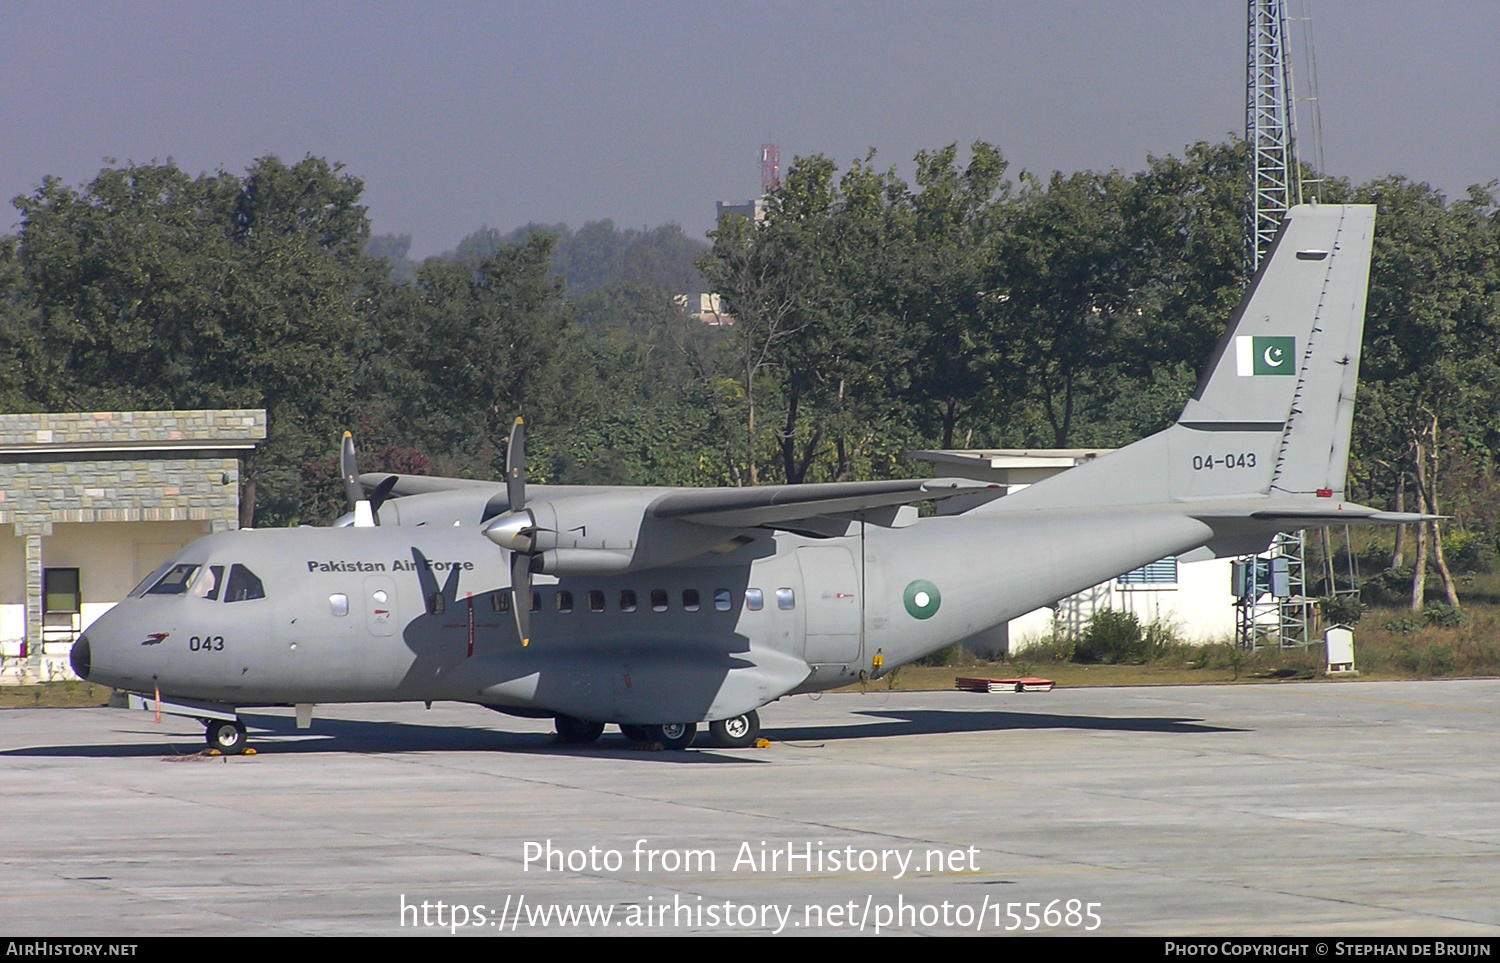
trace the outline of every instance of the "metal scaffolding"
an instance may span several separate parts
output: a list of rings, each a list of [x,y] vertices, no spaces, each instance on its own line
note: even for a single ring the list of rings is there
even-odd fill
[[[1247,277],[1253,274],[1291,205],[1300,202],[1300,174],[1296,149],[1296,121],[1290,61],[1288,56],[1285,0],[1248,0],[1246,135],[1249,202],[1245,232],[1245,264]]]

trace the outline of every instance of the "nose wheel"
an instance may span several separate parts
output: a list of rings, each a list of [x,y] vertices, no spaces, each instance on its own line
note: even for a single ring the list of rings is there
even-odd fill
[[[225,755],[236,755],[244,752],[247,746],[246,726],[239,721],[210,720],[206,727],[206,741],[209,747],[218,751]]]

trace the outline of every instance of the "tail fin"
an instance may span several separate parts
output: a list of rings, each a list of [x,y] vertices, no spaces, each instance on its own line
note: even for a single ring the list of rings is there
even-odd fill
[[[1297,206],[1288,215],[1178,421],[1167,430],[994,503],[994,509],[1159,503],[1252,495],[1287,494],[1343,497],[1373,237],[1374,206]]]

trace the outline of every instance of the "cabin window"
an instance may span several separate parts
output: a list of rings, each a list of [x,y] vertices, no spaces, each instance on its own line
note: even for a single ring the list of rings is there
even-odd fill
[[[732,596],[730,590],[721,588],[714,591],[714,608],[718,611],[729,611],[732,606]]]
[[[209,566],[193,587],[191,592],[192,596],[217,601],[223,581],[224,566],[220,565]]]
[[[656,589],[651,591],[651,607],[653,612],[667,612],[669,604],[669,597],[667,591],[660,589]]]
[[[199,568],[198,564],[179,564],[174,566],[144,594],[178,595],[184,594]]]
[[[685,589],[682,594],[682,601],[684,610],[690,612],[697,612],[700,608],[700,592],[696,589]]]
[[[229,603],[266,598],[262,582],[253,572],[243,565],[236,563],[231,567],[224,594],[224,601]]]
[[[446,600],[441,591],[430,593],[427,597],[427,610],[429,615],[440,615],[445,612],[446,604]]]
[[[777,589],[776,594],[778,608],[782,610],[791,610],[795,608],[795,596],[793,588],[783,587]]]
[[[764,602],[763,592],[758,588],[747,588],[745,594],[745,605],[748,611],[758,611],[762,610]]]
[[[540,612],[541,608],[541,596],[540,592],[534,591],[532,594],[532,599],[530,611],[533,612]]]
[[[605,611],[606,607],[605,593],[598,590],[590,590],[587,596],[589,611],[595,613],[601,613]]]
[[[491,595],[491,605],[494,612],[507,613],[511,611],[512,606],[510,592],[501,590],[496,592]]]
[[[347,595],[340,593],[336,593],[329,596],[329,601],[331,614],[336,617],[343,617],[348,615],[349,609],[349,601]]]
[[[633,590],[625,589],[620,591],[619,600],[619,606],[621,611],[628,612],[633,612],[637,610],[637,593]]]
[[[556,593],[555,603],[558,613],[572,613],[574,606],[573,596],[571,591],[561,590]]]

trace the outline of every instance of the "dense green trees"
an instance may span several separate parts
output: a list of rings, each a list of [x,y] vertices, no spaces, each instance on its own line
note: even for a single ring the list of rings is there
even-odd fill
[[[261,525],[326,520],[341,509],[332,454],[341,429],[352,426],[371,466],[496,478],[510,419],[526,414],[537,480],[586,483],[755,484],[898,476],[915,471],[902,453],[917,447],[1119,446],[1163,426],[1177,413],[1239,296],[1244,153],[1238,143],[1192,145],[1179,157],[1150,158],[1144,170],[1013,176],[997,147],[982,143],[919,153],[911,185],[868,155],[843,168],[824,156],[797,160],[758,224],[726,218],[703,244],[674,226],[620,230],[609,221],[474,232],[447,256],[411,262],[409,236],[370,237],[359,181],[328,161],[259,159],[246,172],[189,176],[171,164],[113,167],[77,189],[51,179],[22,199],[20,233],[0,239],[0,404],[7,409],[265,406],[273,433],[246,470],[247,508]],[[1382,504],[1451,512],[1470,530],[1496,523],[1494,506],[1463,495],[1493,474],[1500,443],[1500,214],[1489,191],[1451,203],[1428,186],[1394,178],[1359,187],[1333,182],[1329,194],[1380,204],[1353,472],[1358,496]],[[718,291],[733,325],[703,325],[675,297]],[[1417,582],[1428,557],[1445,572],[1438,532],[1421,532]]]

